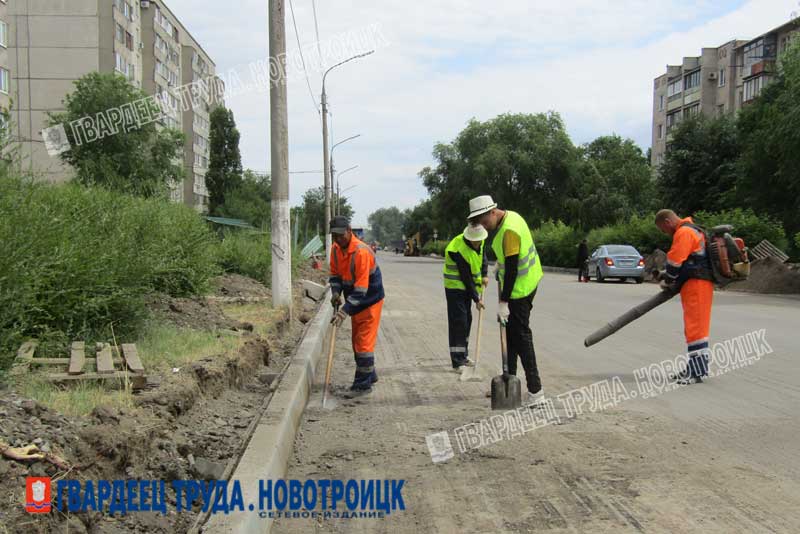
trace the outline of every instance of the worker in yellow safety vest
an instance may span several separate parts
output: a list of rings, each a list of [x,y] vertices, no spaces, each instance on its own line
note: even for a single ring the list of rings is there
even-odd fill
[[[515,376],[517,367],[517,356],[521,360],[525,372],[528,391],[526,405],[538,405],[545,402],[544,395],[537,365],[530,322],[533,300],[543,275],[542,266],[529,228],[525,220],[517,212],[499,209],[490,195],[484,195],[472,199],[469,204],[469,222],[480,224],[487,230],[495,233],[491,243],[491,247],[497,259],[497,271],[500,294],[498,306],[498,321],[506,326],[507,335],[508,371]]]
[[[452,240],[445,249],[443,273],[448,316],[449,348],[452,368],[459,372],[463,366],[472,366],[473,362],[469,358],[468,342],[472,321],[472,302],[476,304],[479,309],[483,309],[482,295],[488,280],[488,265],[484,252],[484,241],[489,235],[481,225],[470,225],[459,235]]]

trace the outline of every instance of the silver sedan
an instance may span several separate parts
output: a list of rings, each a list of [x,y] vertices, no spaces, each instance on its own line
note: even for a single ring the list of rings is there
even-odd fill
[[[602,282],[609,278],[617,278],[624,281],[630,278],[639,283],[643,283],[645,271],[645,262],[640,253],[633,247],[629,245],[602,245],[595,250],[588,260],[588,272],[594,275],[597,282]]]

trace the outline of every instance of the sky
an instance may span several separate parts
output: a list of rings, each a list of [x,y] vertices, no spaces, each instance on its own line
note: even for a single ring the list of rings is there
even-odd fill
[[[359,138],[338,147],[334,153],[336,170],[359,166],[341,176],[340,182],[355,209],[354,226],[365,225],[369,214],[382,207],[410,208],[428,196],[417,174],[423,167],[435,164],[430,153],[437,142],[451,142],[471,118],[486,120],[504,112],[533,113],[555,110],[561,114],[576,145],[613,132],[632,139],[646,151],[650,144],[653,79],[664,73],[666,64],[679,64],[684,56],[698,56],[702,47],[715,47],[733,39],[752,38],[789,21],[792,12],[800,12],[799,0],[616,0],[602,4],[593,0],[504,0],[491,3],[469,0],[381,1],[329,0],[286,0],[286,31],[288,60],[289,160],[290,176],[290,203],[298,206],[305,190],[322,185],[322,138],[319,105],[323,69],[360,52],[375,48],[375,53],[336,68],[326,78],[332,142],[360,134]],[[225,102],[233,111],[241,136],[240,146],[244,166],[261,172],[270,170],[268,86],[257,83],[268,59],[268,1],[166,0],[168,5],[212,58],[231,91]],[[301,68],[300,50],[309,81]],[[318,40],[314,21],[316,8]]]

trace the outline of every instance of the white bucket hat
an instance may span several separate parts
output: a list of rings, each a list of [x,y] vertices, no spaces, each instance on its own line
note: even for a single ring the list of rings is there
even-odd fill
[[[497,205],[489,194],[470,199],[469,206],[470,213],[468,219],[481,215],[488,212],[497,207]]]
[[[488,232],[486,230],[482,225],[478,224],[469,224],[465,229],[463,233],[465,239],[476,242],[485,240],[488,236]]]

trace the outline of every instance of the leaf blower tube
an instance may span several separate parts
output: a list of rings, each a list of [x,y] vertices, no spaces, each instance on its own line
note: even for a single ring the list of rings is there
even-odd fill
[[[616,332],[628,324],[660,305],[668,301],[678,294],[679,290],[676,288],[662,290],[657,294],[614,319],[604,326],[588,336],[584,341],[585,347],[589,347],[595,344]]]

